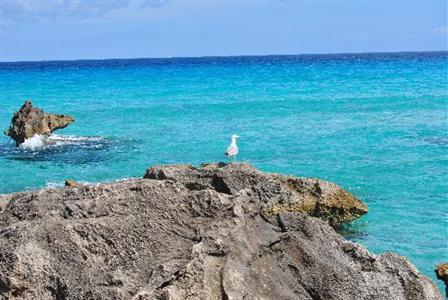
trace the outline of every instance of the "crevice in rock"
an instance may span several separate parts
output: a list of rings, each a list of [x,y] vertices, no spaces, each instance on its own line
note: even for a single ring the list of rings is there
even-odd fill
[[[176,270],[178,271],[174,272],[170,279],[169,279],[165,281],[155,289],[160,290],[172,284],[172,282],[173,282],[179,279],[184,273],[182,270]]]
[[[284,223],[280,214],[277,214],[277,218],[278,226],[280,227],[283,232],[287,232],[288,231]]]
[[[274,219],[274,223],[272,220],[271,221],[267,215],[266,217],[264,210],[261,210],[259,214],[259,215],[266,223],[276,226],[278,226],[278,221],[276,224]]]
[[[67,288],[65,285],[61,284],[59,280],[57,280],[56,283],[56,287],[47,287],[47,288],[50,292],[55,300],[64,300],[66,299],[68,295]]]
[[[183,185],[188,189],[192,191],[200,191],[208,189],[209,187],[198,182],[188,182]]]
[[[141,192],[143,190],[142,187],[141,187],[136,186],[132,187],[128,190],[136,192]]]
[[[180,237],[191,241],[195,243],[198,243],[202,241],[202,237],[197,235],[190,236],[186,235],[184,235],[173,229],[171,232]]]
[[[14,297],[21,297],[22,295],[27,289],[26,287],[18,287],[11,289],[11,295]]]
[[[283,235],[278,239],[270,243],[270,244],[266,247],[271,248],[277,244],[278,244],[290,238],[291,237],[287,234]]]
[[[213,187],[217,192],[226,194],[231,195],[232,193],[230,189],[224,181],[225,180],[221,177],[215,174],[212,179],[211,185],[213,186]]]
[[[9,285],[2,280],[0,280],[0,295],[9,293],[10,289]]]

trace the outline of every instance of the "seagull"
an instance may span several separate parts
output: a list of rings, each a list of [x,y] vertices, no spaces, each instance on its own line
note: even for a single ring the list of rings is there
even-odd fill
[[[236,162],[236,157],[238,153],[238,148],[236,142],[237,138],[239,138],[239,136],[235,134],[232,134],[231,138],[231,142],[225,153],[228,158],[230,157],[234,157],[234,161]]]

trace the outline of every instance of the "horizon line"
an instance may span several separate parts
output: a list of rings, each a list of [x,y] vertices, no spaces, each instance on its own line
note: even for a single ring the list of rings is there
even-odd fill
[[[294,54],[290,53],[286,54],[248,54],[226,55],[214,55],[192,56],[176,56],[154,57],[132,57],[110,58],[93,58],[71,59],[57,59],[53,60],[49,59],[37,60],[28,60],[6,61],[0,61],[0,64],[19,63],[34,63],[57,62],[77,62],[86,61],[119,60],[148,60],[155,59],[153,60],[164,59],[190,59],[213,58],[252,57],[263,57],[286,56],[307,56],[330,55],[345,55],[368,54],[394,54],[417,53],[425,53],[448,52],[448,49],[444,49],[442,50],[426,50],[422,51],[416,50],[390,51],[384,51],[340,52],[331,52],[309,53],[300,53]]]

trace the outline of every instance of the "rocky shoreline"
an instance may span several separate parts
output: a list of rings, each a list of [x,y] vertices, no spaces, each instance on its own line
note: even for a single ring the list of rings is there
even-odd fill
[[[319,180],[264,173],[247,164],[221,164],[205,164],[200,169],[187,165],[156,166],[148,169],[143,179],[133,179],[97,185],[74,185],[59,189],[46,189],[0,196],[0,299],[443,299],[435,285],[403,257],[390,253],[375,256],[361,246],[344,239],[330,227],[356,218],[367,212],[367,207],[358,199],[335,184]]]

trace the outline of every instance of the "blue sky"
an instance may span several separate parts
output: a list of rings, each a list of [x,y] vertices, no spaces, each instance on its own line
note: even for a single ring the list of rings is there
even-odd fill
[[[0,61],[112,58],[187,56],[283,54],[398,51],[447,50],[447,1],[431,0],[418,1],[412,0],[339,0],[328,1],[308,0],[153,0],[0,0]]]

